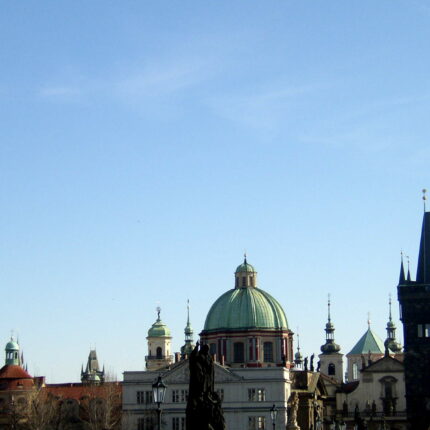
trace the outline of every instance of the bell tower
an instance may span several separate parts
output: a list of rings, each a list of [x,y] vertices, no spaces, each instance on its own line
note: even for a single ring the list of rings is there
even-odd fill
[[[335,343],[334,334],[335,328],[331,320],[330,306],[331,308],[330,294],[328,300],[328,320],[325,327],[326,337],[326,343],[320,347],[322,352],[319,356],[320,362],[320,371],[325,374],[334,378],[341,382],[343,381],[343,354],[340,353],[340,346]]]
[[[146,364],[146,369],[151,371],[160,369],[169,366],[173,361],[173,356],[171,353],[171,338],[172,340],[170,329],[160,319],[161,308],[157,306],[157,320],[151,327],[148,332],[147,340],[148,344],[148,354],[145,358]]]

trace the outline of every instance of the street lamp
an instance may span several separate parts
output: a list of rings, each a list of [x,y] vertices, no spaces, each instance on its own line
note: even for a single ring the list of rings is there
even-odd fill
[[[276,420],[278,412],[277,408],[276,407],[274,403],[272,407],[270,410],[270,414],[272,422],[273,430],[275,430]]]
[[[161,430],[161,404],[164,402],[166,389],[167,387],[163,382],[161,377],[159,374],[158,378],[154,384],[152,384],[152,388],[153,398],[154,402],[157,403],[158,425],[158,430]]]

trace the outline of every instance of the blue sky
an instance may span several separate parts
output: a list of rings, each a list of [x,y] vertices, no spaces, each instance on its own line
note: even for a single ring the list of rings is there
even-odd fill
[[[389,293],[394,295],[393,312],[401,335],[396,299],[400,249],[411,257],[411,270],[415,273],[422,213],[421,188],[428,186],[430,85],[428,52],[430,9],[426,1],[383,0],[354,2],[330,1],[167,1],[49,1],[3,2],[0,17],[0,214],[1,226],[0,270],[4,301],[0,329],[5,344],[12,329],[18,333],[31,374],[46,375],[48,382],[76,381],[90,348],[96,346],[101,363],[120,378],[122,371],[143,369],[147,331],[156,318],[155,307],[161,305],[163,319],[172,330],[174,351],[183,344],[187,298],[191,303],[191,321],[197,335],[214,300],[233,285],[233,274],[245,251],[259,273],[259,284],[281,302],[293,331],[300,330],[302,351],[309,355],[323,344],[327,294],[331,293],[336,339],[346,354],[366,329],[367,312],[371,313],[372,327],[384,339]]]

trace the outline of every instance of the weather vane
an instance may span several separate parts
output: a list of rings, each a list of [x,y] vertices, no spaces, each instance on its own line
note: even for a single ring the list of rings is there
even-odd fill
[[[157,306],[156,310],[157,312],[158,318],[160,321],[160,317],[161,307],[159,306]]]

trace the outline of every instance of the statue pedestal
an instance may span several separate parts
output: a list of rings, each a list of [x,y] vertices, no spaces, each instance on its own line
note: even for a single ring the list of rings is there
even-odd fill
[[[286,430],[301,430],[299,426],[295,424],[289,424],[286,426]]]

